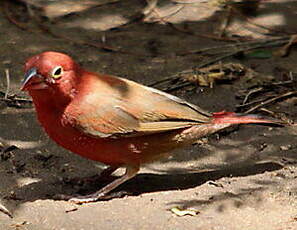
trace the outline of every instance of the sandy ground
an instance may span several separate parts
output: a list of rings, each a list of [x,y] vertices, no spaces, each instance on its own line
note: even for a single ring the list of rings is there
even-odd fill
[[[57,201],[52,198],[55,194],[71,194],[93,192],[103,184],[84,185],[71,183],[68,179],[99,174],[104,165],[86,160],[64,150],[47,138],[36,121],[34,110],[29,104],[20,108],[9,107],[4,101],[0,101],[0,142],[20,147],[4,152],[3,145],[0,157],[0,203],[12,213],[13,219],[0,212],[0,229],[36,230],[51,229],[79,230],[106,229],[171,229],[220,230],[225,229],[278,230],[297,229],[297,194],[296,127],[241,126],[230,131],[203,140],[203,142],[182,150],[167,159],[145,166],[137,176],[119,188],[132,194],[121,198],[81,205],[77,205],[64,201]],[[198,65],[203,57],[196,55],[177,56],[176,53],[189,51],[201,48],[227,44],[228,43],[186,34],[160,23],[143,23],[139,21],[113,30],[106,30],[126,22],[133,13],[145,7],[144,3],[132,0],[103,6],[53,20],[49,27],[56,33],[76,39],[92,42],[100,42],[104,36],[108,45],[134,53],[135,55],[107,52],[85,45],[80,45],[54,37],[44,31],[37,32],[38,28],[19,15],[23,13],[19,7],[14,5],[12,14],[17,14],[19,21],[28,23],[30,30],[21,30],[8,21],[4,14],[0,14],[0,91],[6,91],[5,69],[9,69],[11,81],[10,93],[26,96],[17,90],[23,74],[22,66],[26,58],[45,50],[54,50],[68,53],[85,67],[93,71],[104,72],[125,77],[145,84],[149,84],[178,72]],[[235,110],[237,105],[243,101],[235,96],[241,90],[247,88],[246,80],[241,78],[229,84],[216,84],[214,88],[200,87],[194,90],[178,90],[173,93],[211,111]],[[188,4],[178,13],[166,19],[180,26],[185,24],[198,34],[211,34],[219,28],[224,14],[212,5],[204,3]],[[285,31],[296,31],[296,22],[297,2],[277,1],[268,1],[260,7],[252,20],[275,29]],[[281,73],[290,71],[297,72],[296,58],[297,54],[296,50],[292,48],[290,55],[284,58],[273,56],[267,59],[228,59],[223,62],[240,62],[258,72],[260,77],[259,85],[263,79],[270,81],[283,80]],[[256,33],[252,26],[244,20],[234,18],[228,29],[228,33],[257,38],[265,38],[263,34]],[[288,118],[294,120],[297,113],[295,96],[265,107],[271,111],[280,112]],[[175,207],[196,210],[199,214],[179,217],[170,210]],[[171,9],[173,3],[159,2],[162,10]],[[296,90],[295,85],[289,85],[286,90]]]

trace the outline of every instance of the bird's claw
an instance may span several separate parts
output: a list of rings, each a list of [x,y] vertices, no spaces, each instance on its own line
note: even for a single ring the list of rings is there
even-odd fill
[[[115,198],[119,198],[123,197],[127,195],[131,195],[131,193],[124,191],[118,191],[120,192],[109,193],[111,194],[97,193],[93,194],[84,196],[79,195],[75,196],[66,195],[62,194],[55,195],[53,198],[56,200],[64,200],[77,204],[89,203],[94,202],[101,200],[109,200]]]
[[[73,197],[67,201],[69,201],[72,202],[76,204],[80,204],[87,203],[95,202],[101,200],[109,200],[115,198],[121,198],[127,195],[132,195],[128,192],[124,191],[121,191],[112,193],[108,194],[100,193],[99,194],[97,193],[85,196],[81,196]]]
[[[87,197],[81,196],[79,197],[74,197],[68,200],[70,202],[77,204],[81,204],[95,202],[99,200],[101,198],[99,197]]]
[[[97,201],[102,198],[102,200],[104,196],[102,195],[93,196],[91,195],[86,196],[76,195],[72,195],[58,194],[53,197],[54,200],[62,200],[71,202],[76,204],[80,204],[93,202]]]

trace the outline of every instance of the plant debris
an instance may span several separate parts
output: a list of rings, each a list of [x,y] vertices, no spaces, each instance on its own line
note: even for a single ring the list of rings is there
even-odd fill
[[[277,56],[284,57],[288,55],[291,48],[291,47],[297,43],[297,34],[296,36],[295,34],[291,36],[291,38],[288,43],[279,49],[274,53]]]
[[[224,81],[231,81],[236,79],[241,76],[245,75],[246,71],[247,73],[247,68],[245,68],[242,64],[236,63],[226,63],[224,64],[220,63],[222,64],[215,64],[208,67],[202,68],[198,70],[191,73],[180,74],[180,78],[181,78],[187,81],[195,83],[200,86],[204,86],[208,87],[213,88],[215,82]]]
[[[174,207],[170,209],[171,212],[180,217],[188,215],[193,216],[197,216],[200,212],[198,210],[192,209],[185,209],[178,207]]]
[[[12,214],[10,212],[5,206],[0,203],[0,212],[1,212],[5,214],[11,218],[13,218]]]

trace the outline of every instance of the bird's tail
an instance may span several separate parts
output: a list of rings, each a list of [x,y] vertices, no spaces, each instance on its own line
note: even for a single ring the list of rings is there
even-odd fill
[[[213,113],[212,125],[213,124],[246,124],[250,123],[259,124],[259,123],[268,124],[282,125],[285,124],[281,121],[276,119],[264,117],[259,115],[250,115],[237,113],[231,112],[223,112],[225,111],[221,112]]]
[[[175,143],[179,144],[180,143],[187,144],[195,142],[198,139],[202,137],[207,136],[236,124],[259,124],[278,125],[276,126],[284,125],[284,123],[276,119],[263,117],[258,115],[253,115],[241,114],[230,112],[219,112],[217,113],[213,113],[211,122],[199,124],[186,129],[180,134],[180,133],[173,138],[178,142]]]

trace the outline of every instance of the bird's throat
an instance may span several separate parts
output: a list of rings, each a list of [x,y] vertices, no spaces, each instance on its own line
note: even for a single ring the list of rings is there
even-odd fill
[[[48,89],[44,89],[42,90],[30,90],[29,93],[31,96],[33,100],[33,102],[37,111],[41,113],[56,113],[59,111],[63,111],[67,107],[71,100],[69,97],[65,97],[57,96],[54,91],[52,91]]]

